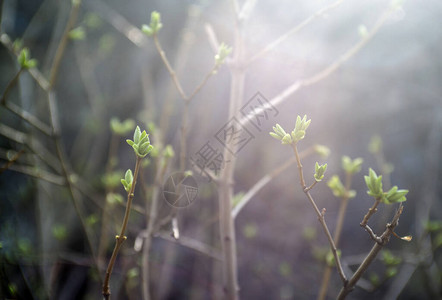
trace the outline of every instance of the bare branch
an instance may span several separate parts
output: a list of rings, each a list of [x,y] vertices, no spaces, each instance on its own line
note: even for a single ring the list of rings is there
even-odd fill
[[[297,33],[312,22],[325,14],[329,11],[339,6],[344,0],[339,0],[319,10],[309,17],[293,28],[269,44],[263,49],[253,56],[248,62],[248,65],[266,54],[276,47],[281,43],[291,36]]]
[[[290,96],[299,90],[300,88],[308,86],[318,82],[326,78],[332,74],[343,64],[351,58],[363,48],[374,36],[379,30],[388,18],[392,10],[390,9],[379,17],[371,31],[357,43],[327,67],[313,76],[299,80],[295,82],[269,101],[270,104],[267,103],[240,119],[240,124],[245,125],[255,116],[262,113],[266,110],[283,102]]]

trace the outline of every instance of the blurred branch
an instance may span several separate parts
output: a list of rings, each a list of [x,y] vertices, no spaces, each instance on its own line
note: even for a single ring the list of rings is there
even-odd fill
[[[248,64],[252,63],[272,50],[289,37],[297,33],[316,19],[322,16],[331,10],[339,6],[344,0],[339,0],[331,4],[322,8],[293,28],[269,44],[263,49],[254,55],[247,63]]]
[[[82,0],[73,0],[69,18],[62,36],[57,48],[53,62],[50,71],[49,81],[49,85],[50,89],[53,87],[57,78],[59,67],[67,45],[69,38],[69,33],[73,27],[77,19],[80,6]]]
[[[40,179],[45,181],[51,183],[61,186],[64,186],[66,183],[65,179],[62,177],[43,170],[37,168],[33,166],[14,165],[10,165],[7,169],[14,171]],[[1,169],[0,172],[1,174]]]
[[[351,186],[352,178],[352,174],[346,170],[345,185],[345,193],[340,202],[340,206],[335,231],[333,237],[336,247],[338,247],[343,226],[349,200],[350,199],[349,194]],[[317,300],[324,300],[326,297],[330,279],[332,268],[327,264],[323,273],[323,276],[319,294]]]
[[[10,91],[17,83],[20,75],[24,69],[20,68],[16,74],[10,81],[6,87],[4,92],[0,100],[0,104],[19,117],[23,120],[27,122],[34,127],[39,130],[47,136],[51,136],[51,131],[48,125],[45,124],[36,117],[28,112],[22,109],[16,105],[11,102],[7,101],[7,97]]]
[[[10,140],[26,146],[49,166],[58,172],[60,171],[60,168],[56,158],[39,142],[39,140],[28,136],[27,134],[12,128],[0,123],[0,135],[2,135]]]
[[[159,196],[161,188],[161,182],[164,177],[165,172],[167,168],[167,163],[162,159],[166,159],[160,155],[157,159],[157,168],[154,180],[154,184],[152,194],[150,206],[149,205],[149,201],[145,201],[146,203],[146,237],[144,243],[142,257],[142,291],[143,299],[146,300],[152,299],[151,298],[149,286],[150,278],[149,259],[149,255],[152,243],[153,233],[154,235],[158,214],[158,208]]]
[[[128,21],[124,17],[109,6],[108,6],[106,2],[98,0],[85,0],[85,6],[93,11],[103,19],[111,25],[119,32],[135,45],[139,47],[144,47],[148,41],[147,37],[143,34],[141,30],[133,25]]]
[[[6,101],[6,98],[11,89],[12,89],[17,82],[19,77],[23,70],[23,68],[20,68],[19,70],[9,82],[6,87],[4,92],[1,97],[0,102],[1,105],[5,105]]]
[[[2,173],[11,167],[18,159],[24,152],[24,151],[22,148],[20,151],[15,153],[14,156],[9,159],[8,157],[7,159],[8,161],[1,167],[0,168],[0,174]]]
[[[182,236],[178,239],[173,238],[168,232],[160,232],[159,235],[162,239],[181,245],[190,249],[192,249],[216,260],[221,261],[222,261],[222,256],[220,252],[216,249],[210,246],[199,241],[188,237]]]
[[[296,92],[301,88],[314,84],[326,78],[332,74],[342,65],[357,53],[372,39],[382,26],[388,19],[389,16],[393,9],[391,7],[379,17],[371,31],[364,36],[361,40],[348,50],[341,56],[321,71],[310,77],[296,81],[272,99],[270,100],[270,104],[266,104],[243,117],[240,120],[241,125],[245,125],[255,116],[262,113],[271,106],[275,106],[284,101],[290,96]]]
[[[387,244],[391,235],[398,224],[401,215],[403,210],[403,206],[404,205],[400,204],[398,209],[395,214],[391,222],[392,223],[387,224],[386,229],[380,237],[380,241],[375,243],[373,247],[369,253],[356,271],[350,279],[347,284],[344,285],[341,290],[337,298],[337,299],[341,300],[345,298],[353,289],[355,285],[372,262],[376,257],[379,252],[385,244]]]
[[[253,185],[241,199],[239,203],[235,205],[232,211],[232,217],[235,219],[239,213],[250,200],[263,188],[275,178],[295,163],[297,158],[293,157],[282,164],[269,173],[264,176]],[[304,158],[310,155],[314,151],[314,147],[311,147],[299,153],[299,158]]]

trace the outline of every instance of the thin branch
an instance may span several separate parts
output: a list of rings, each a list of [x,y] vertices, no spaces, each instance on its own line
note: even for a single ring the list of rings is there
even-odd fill
[[[48,81],[42,73],[36,68],[32,68],[27,70],[36,81],[39,86],[45,91],[49,91],[50,86]],[[16,57],[20,54],[14,51],[12,42],[7,34],[3,33],[0,37],[0,42]]]
[[[146,35],[138,28],[132,24],[125,18],[106,3],[109,1],[89,0],[85,1],[84,5],[98,15],[112,26],[119,32],[123,35],[131,42],[138,47],[143,47],[148,44],[148,39]]]
[[[69,38],[69,33],[73,27],[77,19],[79,10],[81,4],[81,0],[72,1],[72,7],[70,13],[69,18],[62,36],[57,49],[55,55],[50,71],[49,84],[50,88],[54,88],[53,87],[57,78],[59,67],[67,45]]]
[[[123,243],[127,238],[125,235],[126,228],[128,223],[131,207],[132,201],[134,196],[134,192],[137,180],[142,158],[137,155],[136,160],[135,169],[133,178],[133,182],[131,187],[127,194],[127,200],[125,213],[120,233],[121,234],[116,236],[116,243],[111,257],[107,268],[105,277],[103,285],[103,289],[102,292],[104,299],[109,300],[111,294],[109,284],[110,279],[116,258],[121,247]]]
[[[292,156],[292,158],[286,161],[282,164],[269,173],[264,176],[253,185],[241,199],[239,203],[233,208],[232,213],[232,217],[235,219],[239,213],[250,200],[263,188],[276,177],[286,170],[296,162],[296,158]],[[304,158],[313,153],[315,147],[311,147],[299,153],[300,158]]]
[[[201,253],[218,261],[222,261],[222,257],[220,251],[212,247],[209,245],[203,243],[198,240],[183,236],[181,236],[178,240],[174,238],[168,233],[164,232],[160,232],[159,235],[162,239],[178,244]]]
[[[3,104],[5,108],[6,108],[13,113],[44,134],[49,137],[52,135],[51,128],[46,124],[30,113],[24,110],[20,107],[11,102],[7,101],[6,100]]]
[[[0,102],[1,105],[5,105],[6,101],[6,98],[11,89],[14,87],[18,80],[23,70],[23,68],[20,68],[19,70],[9,82],[6,87],[4,92],[1,97]]]
[[[165,54],[164,50],[163,50],[156,34],[154,34],[153,37],[156,48],[172,79],[180,95],[183,99],[187,100],[188,98],[182,87],[180,82],[175,72]]]
[[[16,152],[12,158],[8,159],[8,161],[1,167],[0,168],[0,174],[2,173],[11,167],[18,159],[24,152],[24,151],[22,148],[20,151]]]
[[[386,229],[380,237],[381,242],[376,242],[371,250],[357,270],[349,280],[347,285],[344,285],[341,290],[337,298],[337,299],[341,300],[345,298],[353,289],[355,285],[372,262],[376,257],[379,252],[388,241],[395,228],[398,224],[398,222],[403,210],[402,204],[400,204],[399,207],[392,220],[391,223],[387,224]]]
[[[377,207],[379,204],[381,200],[382,199],[377,198],[374,203],[373,205],[368,211],[364,217],[361,223],[360,224],[361,227],[365,227],[365,225],[367,225],[369,220],[374,213],[376,213],[377,209]]]
[[[38,169],[32,166],[14,165],[10,165],[7,169],[14,171],[43,180],[47,182],[61,186],[64,186],[66,183],[65,178],[46,171]]]
[[[308,199],[312,205],[317,215],[319,221],[326,235],[328,240],[334,257],[336,262],[337,270],[345,287],[347,284],[347,279],[343,270],[340,259],[338,255],[336,246],[325,221],[325,209],[321,212],[318,208],[316,204],[309,191],[306,191],[306,187],[303,172],[302,166],[296,144],[297,143],[293,144],[293,148],[295,155],[299,173],[301,186]]]
[[[348,204],[349,200],[349,194],[351,186],[352,177],[350,172],[346,172],[345,181],[345,193],[341,200],[338,216],[337,223],[333,237],[336,246],[338,247],[341,234],[344,222]],[[324,271],[321,285],[318,296],[317,300],[324,300],[326,296],[329,284],[332,268],[327,264]]]
[[[144,243],[142,257],[142,291],[143,299],[146,300],[152,299],[151,298],[149,287],[150,278],[149,261],[149,255],[151,247],[153,235],[156,229],[156,226],[158,214],[159,197],[161,186],[161,180],[163,180],[165,172],[167,168],[167,161],[165,162],[163,161],[164,157],[159,156],[157,162],[157,168],[155,176],[154,183],[150,205],[148,201],[146,201],[146,224],[147,224],[145,241]]]
[[[357,53],[371,40],[389,17],[391,10],[390,8],[387,12],[383,13],[376,22],[372,30],[357,43],[349,49],[341,56],[321,71],[314,75],[305,79],[301,79],[295,82],[269,101],[270,103],[256,109],[240,119],[240,124],[244,126],[255,116],[261,114],[266,110],[283,102],[290,96],[299,90],[300,88],[308,86],[323,80],[332,74],[342,65]]]
[[[260,58],[272,50],[289,37],[297,33],[318,18],[322,16],[331,10],[339,6],[344,0],[339,0],[319,10],[312,15],[290,30],[269,44],[263,49],[254,55],[248,62],[249,65],[256,60]]]

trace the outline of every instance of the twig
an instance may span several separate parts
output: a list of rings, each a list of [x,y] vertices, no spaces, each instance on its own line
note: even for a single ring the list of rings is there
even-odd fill
[[[42,73],[36,68],[32,68],[27,70],[36,81],[39,86],[45,91],[47,92],[49,89],[49,83],[48,81]],[[16,58],[19,54],[14,51],[12,42],[7,34],[3,33],[0,37],[0,41]]]
[[[45,124],[33,115],[10,102],[6,101],[9,93],[12,88],[17,82],[20,76],[24,69],[20,68],[16,74],[10,81],[6,87],[4,92],[0,100],[0,104],[9,110],[34,127],[39,130],[47,136],[51,136],[51,131],[48,125]]]
[[[9,164],[8,169],[14,171],[43,180],[47,182],[55,184],[60,186],[64,186],[66,183],[65,179],[62,177],[43,170],[36,169],[36,168],[31,166],[15,165],[10,165]]]
[[[50,137],[52,134],[50,127],[41,121],[36,117],[30,113],[24,110],[18,106],[8,101],[4,101],[4,107],[22,119],[47,136]]]
[[[347,279],[342,268],[341,262],[337,252],[336,246],[325,221],[325,217],[324,215],[325,211],[321,212],[318,208],[316,204],[309,191],[306,191],[306,187],[303,173],[303,169],[298,152],[296,143],[292,145],[295,155],[299,173],[301,186],[308,199],[312,205],[317,215],[319,221],[326,235],[330,245],[337,267],[338,272],[345,287],[347,283]]]
[[[297,33],[316,19],[322,16],[331,10],[339,6],[344,0],[339,0],[319,10],[312,15],[290,30],[269,44],[263,49],[253,56],[248,62],[248,65],[266,54],[276,47],[285,40],[292,35]]]
[[[141,158],[137,155],[136,160],[135,169],[133,179],[133,183],[127,195],[127,201],[125,213],[120,233],[121,234],[116,236],[116,243],[110,260],[107,268],[105,277],[103,285],[103,289],[102,292],[104,299],[109,300],[111,294],[109,284],[109,282],[117,255],[123,243],[127,238],[124,234],[125,234],[126,228],[128,223],[131,207],[132,201],[134,196],[134,192],[139,171],[141,164]]]
[[[78,14],[81,2],[81,0],[72,1],[72,7],[70,13],[69,18],[62,36],[57,48],[53,62],[50,70],[49,85],[50,88],[54,88],[53,87],[57,78],[59,67],[69,39],[69,32],[73,27],[77,19]]]
[[[338,247],[341,234],[345,218],[347,208],[349,200],[349,193],[351,185],[352,177],[350,172],[346,172],[345,187],[345,195],[341,199],[341,201],[338,216],[337,223],[333,237],[336,246]],[[317,300],[324,300],[326,296],[329,284],[332,268],[327,264],[324,271],[321,285],[318,296]]]
[[[193,239],[188,237],[182,236],[178,240],[172,237],[171,237],[169,233],[161,232],[159,235],[162,239],[181,245],[190,249],[192,249],[216,260],[221,261],[222,261],[221,253],[216,249],[212,247],[209,245],[205,244],[198,240]]]
[[[19,77],[23,70],[23,68],[20,68],[19,70],[9,82],[6,87],[4,92],[1,97],[0,102],[1,105],[5,105],[6,99],[7,96],[10,91],[17,82]]]
[[[148,44],[148,38],[140,29],[133,25],[125,18],[107,4],[107,1],[89,0],[85,1],[84,5],[98,15],[112,26],[119,32],[123,35],[131,42],[135,45],[139,47],[143,47]]]
[[[163,49],[162,48],[160,43],[156,34],[154,34],[153,37],[156,48],[172,79],[180,95],[183,99],[187,99],[187,96],[182,87],[180,82],[176,75],[176,74],[168,60]]]
[[[270,105],[275,106],[284,101],[290,96],[301,88],[314,84],[326,78],[335,72],[338,68],[352,57],[364,47],[374,36],[379,30],[388,18],[391,11],[391,9],[384,12],[376,22],[372,30],[368,34],[352,47],[349,49],[341,56],[321,71],[312,76],[295,82],[269,101],[271,104],[262,106],[240,119],[240,124],[244,126],[255,116],[270,108]]]
[[[239,213],[250,200],[263,188],[272,180],[283,172],[295,163],[297,158],[293,157],[282,164],[268,174],[264,176],[253,185],[241,199],[239,203],[233,208],[232,213],[232,217],[235,219]],[[309,155],[314,151],[314,147],[311,147],[299,153],[300,158],[304,158]]]
[[[395,228],[398,224],[399,218],[402,215],[403,207],[400,203],[399,207],[392,220],[391,223],[387,224],[386,229],[380,237],[381,242],[376,242],[371,250],[357,270],[349,280],[347,285],[344,285],[341,290],[337,298],[337,299],[341,300],[345,298],[353,289],[358,280],[359,280],[368,267],[372,262],[385,244],[388,243],[389,239]]]
[[[165,172],[168,164],[163,161],[164,158],[160,156],[157,161],[157,167],[152,194],[150,206],[148,201],[146,201],[146,224],[147,224],[145,241],[144,243],[142,257],[142,280],[143,282],[142,287],[143,299],[146,300],[152,299],[151,298],[149,286],[150,279],[149,260],[149,255],[151,247],[153,235],[156,225],[158,213],[158,209],[159,197],[161,185],[161,181],[164,177]]]
[[[7,163],[6,163],[1,167],[0,168],[0,174],[4,172],[6,170],[10,168],[18,159],[24,152],[24,151],[22,148],[21,150],[14,154],[14,156],[10,159],[8,159]]]
[[[360,222],[360,226],[365,228],[365,227],[367,224],[372,215],[377,212],[377,207],[379,204],[381,200],[382,199],[377,198],[374,203],[373,205],[368,211],[364,217],[361,223]]]

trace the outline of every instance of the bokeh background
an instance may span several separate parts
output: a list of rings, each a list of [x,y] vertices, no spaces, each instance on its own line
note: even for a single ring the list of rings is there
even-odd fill
[[[63,180],[53,139],[43,135],[5,108],[0,106],[0,161],[2,168],[16,152],[22,150],[21,157],[0,173],[0,296],[5,299],[98,299],[101,294],[100,279],[105,270],[96,270],[83,228],[88,227],[92,249],[104,248],[102,260],[106,262],[113,248],[113,237],[119,230],[125,206],[109,203],[109,190],[104,179],[110,168],[122,174],[135,163],[132,151],[124,142],[131,134],[116,137],[116,146],[112,143],[111,118],[132,119],[143,128],[156,126],[151,143],[160,135],[163,145],[172,144],[176,154],[180,153],[180,126],[183,116],[183,103],[152,41],[137,29],[149,23],[151,10],[161,12],[163,26],[158,37],[186,92],[191,93],[213,66],[215,53],[206,30],[210,25],[218,40],[233,46],[235,25],[232,1],[123,1],[83,0],[75,24],[82,38],[68,41],[54,88],[61,127],[61,144],[75,180],[85,188],[75,191],[81,213],[81,222],[65,185],[51,183],[35,176],[44,172]],[[307,114],[312,121],[305,138],[298,147],[303,150],[320,143],[330,148],[331,154],[326,159],[313,154],[303,161],[308,181],[312,182],[315,162],[328,162],[326,181],[332,174],[345,175],[340,166],[342,155],[364,158],[362,171],[354,177],[353,184],[358,196],[350,201],[340,244],[344,265],[353,271],[373,244],[359,223],[373,201],[365,192],[364,176],[370,167],[383,174],[379,156],[395,168],[383,178],[410,191],[397,232],[399,236],[412,235],[414,239],[408,243],[394,237],[386,247],[400,262],[389,267],[381,254],[369,269],[362,282],[350,295],[350,299],[441,299],[442,238],[441,211],[442,73],[442,5],[438,0],[416,2],[407,1],[390,15],[378,33],[359,51],[324,80],[299,90],[277,106],[278,116],[265,121],[261,132],[250,126],[255,138],[238,153],[234,189],[237,194],[245,193],[261,178],[292,157],[292,152],[267,134],[277,122],[287,129],[293,128],[296,116]],[[294,166],[276,178],[250,201],[235,219],[240,293],[242,299],[316,299],[321,281],[327,243],[313,210],[299,187],[297,171]],[[151,272],[150,288],[153,299],[215,299],[222,289],[217,194],[217,185],[196,173],[199,189],[198,197],[194,204],[176,213],[182,242],[170,239],[170,223],[163,224],[153,240],[149,261]],[[298,80],[309,77],[326,68],[364,37],[364,27],[369,31],[390,4],[385,1],[344,1],[251,64],[247,70],[243,104],[258,92],[269,100]],[[48,76],[72,6],[70,1],[40,0],[3,0],[1,4],[1,33],[29,48],[43,75]],[[251,57],[271,42],[332,1],[247,1],[254,6],[243,27],[246,56]],[[190,156],[198,151],[227,121],[230,86],[229,64],[225,64],[212,76],[190,104],[186,168],[191,169]],[[115,299],[141,299],[141,254],[133,245],[147,224],[142,211],[134,211],[130,219],[128,236],[114,271],[111,288]],[[26,70],[6,99],[50,124],[47,96]],[[333,231],[340,202],[322,182],[312,192],[320,207],[326,208],[326,220]],[[19,69],[15,57],[3,41],[0,50],[0,90],[1,94]],[[395,211],[383,204],[371,222],[373,230],[380,233]],[[147,189],[153,185],[155,158],[143,170]],[[335,298],[340,286],[339,276],[333,272],[328,297]],[[383,142],[378,154],[368,151],[372,136],[378,136]],[[47,150],[52,167],[37,155],[35,140]],[[134,202],[142,209],[147,202],[139,185]],[[177,155],[171,162],[163,179],[178,169]],[[166,216],[172,209],[161,199],[159,215]],[[17,143],[17,131],[27,134],[25,143]],[[124,197],[124,190],[119,186],[111,191]],[[116,159],[109,163],[110,149],[115,149]],[[204,251],[195,251],[195,245],[201,246]],[[428,220],[435,221],[429,231]]]

